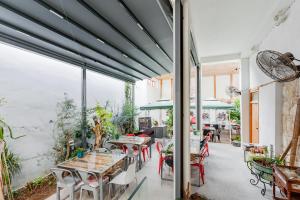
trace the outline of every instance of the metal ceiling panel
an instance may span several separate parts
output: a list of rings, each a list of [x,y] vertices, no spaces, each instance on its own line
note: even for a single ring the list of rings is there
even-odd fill
[[[79,0],[75,1],[61,0],[16,0],[12,1],[8,0],[0,0],[0,40],[16,45],[77,65],[86,65],[95,71],[102,72],[108,75],[124,80],[132,81],[157,76],[172,71],[172,33],[156,0],[140,0],[138,5],[133,5],[133,1],[107,0],[92,1],[88,0]],[[151,11],[153,16],[149,17]],[[142,15],[147,13],[147,17]]]

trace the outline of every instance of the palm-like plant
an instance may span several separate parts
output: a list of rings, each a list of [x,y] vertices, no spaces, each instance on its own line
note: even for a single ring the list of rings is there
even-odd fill
[[[7,129],[11,139],[17,139],[24,136],[14,137],[13,138],[13,133],[11,128],[7,124],[4,120],[0,120],[0,143],[4,145],[3,150],[1,153],[1,160],[0,158],[1,164],[1,174],[3,179],[3,183],[7,188],[7,196],[9,200],[13,199],[13,193],[11,183],[12,178],[15,174],[20,172],[21,168],[20,161],[18,157],[16,155],[9,151],[6,145],[4,137],[5,131]]]

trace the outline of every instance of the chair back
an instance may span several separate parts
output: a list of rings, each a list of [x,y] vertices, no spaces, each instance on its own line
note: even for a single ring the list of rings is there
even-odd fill
[[[156,148],[156,149],[160,155],[162,148],[163,150],[163,146],[161,142],[157,141],[156,142],[155,146]]]
[[[126,135],[128,136],[135,136],[135,134],[130,133],[128,134]]]
[[[68,184],[73,183],[75,184],[76,182],[74,177],[71,171],[65,169],[57,168],[51,168],[50,170],[51,172],[55,177],[57,181],[57,185],[64,185]]]
[[[94,181],[98,182],[98,178],[96,174],[92,172],[83,170],[77,170],[77,172],[80,176],[83,183],[87,185],[90,185],[91,181]]]

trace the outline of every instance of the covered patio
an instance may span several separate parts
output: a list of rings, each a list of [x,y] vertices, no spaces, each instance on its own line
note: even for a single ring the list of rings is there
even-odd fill
[[[248,1],[243,3],[232,0],[227,2],[188,0],[74,0],[0,0],[0,18],[1,64],[0,90],[4,92],[0,97],[1,114],[0,119],[0,199],[16,200],[105,199],[217,199],[233,200],[272,199],[279,196],[288,200],[298,198],[300,193],[299,153],[300,127],[299,73],[298,57],[298,23],[300,3],[295,1]],[[207,65],[216,66],[221,63],[227,63],[238,75],[239,86],[232,87],[233,76],[217,72],[207,75],[205,81],[211,80],[214,100],[208,101],[203,99],[203,83],[202,66]],[[168,109],[169,115],[166,121],[168,133],[158,137],[153,129],[158,128],[148,115],[139,120],[139,111]],[[168,93],[173,97],[162,102],[163,76],[172,77]],[[154,99],[157,94],[160,87],[160,99],[137,108],[136,100],[140,98]],[[230,130],[228,144],[211,142],[220,139],[220,129]],[[136,87],[146,79],[151,87],[142,92]],[[218,88],[224,94],[229,87],[228,99],[224,99],[217,95]],[[220,116],[225,124],[217,121],[216,110],[225,110]],[[216,84],[217,80],[227,80],[229,85]],[[239,134],[233,138],[231,132],[234,126]],[[160,85],[153,84],[155,79],[160,80]],[[213,120],[206,117],[208,109]],[[293,30],[293,34],[286,30]]]

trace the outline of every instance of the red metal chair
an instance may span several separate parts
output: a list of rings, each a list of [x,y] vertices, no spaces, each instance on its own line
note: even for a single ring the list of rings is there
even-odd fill
[[[207,153],[205,149],[206,148],[203,148],[199,155],[199,157],[197,161],[197,162],[191,164],[191,166],[196,167],[198,168],[199,172],[199,186],[200,184],[201,179],[203,184],[204,184],[204,178],[205,174],[204,167],[204,158],[206,157],[206,153]]]
[[[146,152],[148,156],[148,147],[147,145],[143,145],[141,148],[141,150],[144,162],[146,161],[146,154],[145,156]],[[127,148],[124,144],[123,146],[123,150],[126,154],[127,150]],[[138,149],[135,145],[133,148],[136,154],[137,152],[138,154]],[[126,135],[128,136],[135,136],[135,134],[130,133],[128,134]],[[148,135],[143,136],[145,135],[139,135],[139,137],[145,137]]]
[[[165,158],[162,154],[162,152],[163,146],[161,142],[157,141],[155,145],[155,147],[159,154],[159,161],[158,170],[159,174],[161,173],[161,169],[163,165]]]

